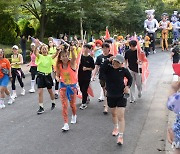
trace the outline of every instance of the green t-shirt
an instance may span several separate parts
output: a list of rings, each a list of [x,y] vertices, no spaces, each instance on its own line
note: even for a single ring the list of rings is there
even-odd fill
[[[48,54],[51,55],[52,55],[56,53],[56,47],[51,47],[49,50]]]
[[[44,56],[40,54],[39,53],[39,58],[36,57],[36,62],[35,62],[37,65],[37,71],[44,73],[51,73],[52,71],[53,60],[51,55]]]

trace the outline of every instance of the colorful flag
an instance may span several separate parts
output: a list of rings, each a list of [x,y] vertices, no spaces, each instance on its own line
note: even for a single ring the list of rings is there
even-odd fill
[[[147,79],[149,75],[149,72],[148,68],[149,64],[144,52],[143,51],[140,45],[140,43],[136,37],[135,39],[137,42],[137,54],[138,60],[142,62],[142,82],[145,83],[146,83]]]
[[[107,26],[106,29],[105,40],[110,39],[110,34]]]

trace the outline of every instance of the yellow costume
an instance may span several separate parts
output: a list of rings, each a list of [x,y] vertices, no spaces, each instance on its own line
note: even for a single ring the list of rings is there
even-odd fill
[[[172,25],[168,19],[168,14],[167,13],[163,13],[162,15],[162,19],[159,23],[159,28],[162,29],[161,36],[161,41],[162,51],[164,51],[164,47],[165,47],[167,51],[168,49],[168,31],[172,29]]]

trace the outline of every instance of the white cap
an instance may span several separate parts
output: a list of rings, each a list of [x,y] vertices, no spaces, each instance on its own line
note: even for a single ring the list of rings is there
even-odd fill
[[[149,15],[154,15],[152,14],[156,11],[153,9],[151,10],[146,10],[145,13],[147,13]]]
[[[112,60],[114,60],[120,63],[124,63],[125,61],[124,57],[122,55],[118,54],[117,54],[115,58]]]
[[[174,11],[174,15],[176,15],[177,17],[178,11]]]
[[[14,49],[18,50],[19,49],[17,45],[15,45],[11,48]]]
[[[31,46],[35,46],[35,43],[31,43]]]

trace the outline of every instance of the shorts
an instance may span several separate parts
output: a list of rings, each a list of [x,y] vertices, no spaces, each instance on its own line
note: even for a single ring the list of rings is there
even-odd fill
[[[120,97],[107,97],[107,101],[109,108],[122,107],[126,107],[127,103],[127,99],[125,98],[122,97],[124,96]]]
[[[0,80],[0,86],[4,87],[8,87],[7,86],[9,82],[9,76],[5,74]]]
[[[51,74],[46,75],[38,74],[37,79],[38,88],[43,88],[52,89],[53,84],[53,80],[51,76]]]
[[[106,84],[105,80],[101,80],[101,78],[99,81],[102,88],[106,87]]]
[[[37,72],[37,66],[31,66],[29,72],[31,72],[31,74],[35,74],[36,76]]]

